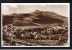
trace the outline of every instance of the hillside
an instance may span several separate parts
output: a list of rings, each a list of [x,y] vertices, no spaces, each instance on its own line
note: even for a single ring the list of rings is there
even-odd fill
[[[42,11],[36,10],[36,11],[29,13],[23,13],[19,14],[5,15],[3,17],[3,21],[4,25],[9,23],[13,23],[17,25],[17,24],[20,25],[18,24],[23,25],[28,25],[26,24],[30,25],[28,24],[32,25],[31,24],[33,25],[34,23],[43,24],[50,24],[54,23],[63,24],[64,22],[67,23],[67,17],[62,16],[57,14],[53,12],[46,11]]]

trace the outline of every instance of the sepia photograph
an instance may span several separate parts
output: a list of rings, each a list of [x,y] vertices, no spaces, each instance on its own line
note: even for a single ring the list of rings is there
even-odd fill
[[[68,3],[1,3],[1,47],[70,47],[70,4]]]

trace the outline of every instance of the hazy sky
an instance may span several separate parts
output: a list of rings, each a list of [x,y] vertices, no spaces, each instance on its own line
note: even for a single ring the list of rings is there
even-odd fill
[[[6,14],[19,13],[26,13],[31,12],[36,10],[36,9],[44,11],[52,11],[64,16],[68,17],[69,15],[69,8],[68,4],[60,4],[62,5],[58,4],[23,4],[15,3],[17,4],[11,3],[2,3],[2,8],[1,6],[2,10],[1,8],[2,14]]]

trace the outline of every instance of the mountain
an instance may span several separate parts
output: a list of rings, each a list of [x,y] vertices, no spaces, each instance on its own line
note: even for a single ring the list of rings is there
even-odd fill
[[[37,17],[42,18],[47,18],[48,19],[49,18],[60,21],[63,21],[67,19],[67,17],[59,15],[59,14],[53,12],[45,11],[41,11],[37,10],[32,13]]]
[[[3,16],[4,20],[4,23],[11,23],[9,21],[11,21],[12,24],[13,22],[16,26],[17,24],[20,25],[18,24],[23,25],[32,25],[30,24],[35,25],[36,24],[37,25],[46,24],[50,24],[55,23],[62,24],[66,23],[67,25],[67,20],[68,18],[60,15],[56,13],[52,12],[46,11],[35,10],[34,12],[28,13],[15,14],[9,15],[5,15]],[[6,20],[10,20],[8,21]]]

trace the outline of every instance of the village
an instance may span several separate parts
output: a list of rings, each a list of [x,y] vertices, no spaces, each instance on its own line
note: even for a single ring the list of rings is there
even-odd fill
[[[65,45],[63,44],[67,43],[68,37],[68,29],[67,25],[64,24],[64,21],[61,21],[64,19],[60,20],[62,19],[56,19],[49,17],[45,17],[48,16],[46,11],[45,13],[43,12],[41,12],[37,10],[37,11],[34,12],[33,15],[27,14],[25,14],[21,16],[22,15],[17,15],[17,17],[14,13],[12,17],[8,16],[10,17],[6,16],[4,16],[5,18],[4,17],[5,20],[3,28],[3,37],[4,45],[11,46],[16,46],[20,45],[21,47],[21,45],[28,46],[36,46],[40,45],[41,46],[45,45],[46,46],[52,46]],[[7,19],[13,20],[11,21],[7,21]],[[64,16],[63,18],[65,19]],[[34,14],[35,12],[35,16]],[[13,17],[14,16],[16,17]],[[59,21],[56,21],[57,20]]]

